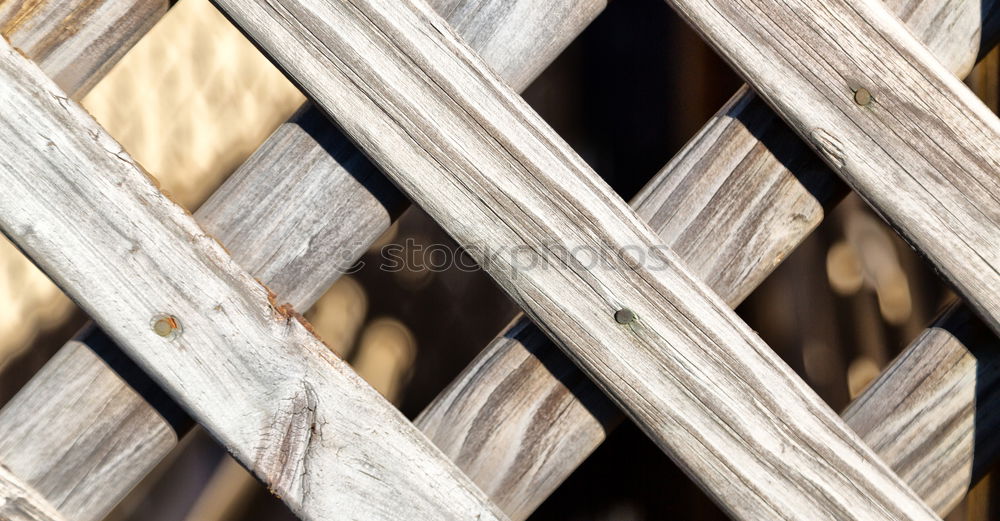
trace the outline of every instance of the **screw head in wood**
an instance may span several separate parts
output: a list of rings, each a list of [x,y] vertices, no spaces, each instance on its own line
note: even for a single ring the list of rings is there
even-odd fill
[[[872,95],[867,89],[863,88],[858,88],[855,92],[854,96],[854,100],[858,105],[862,106],[866,106],[870,104],[872,100]]]
[[[636,314],[631,310],[627,308],[623,308],[615,311],[614,317],[617,323],[622,324],[628,324],[634,322],[637,318]]]
[[[156,334],[162,337],[171,337],[180,332],[180,324],[175,317],[168,315],[161,315],[153,318],[152,329]]]

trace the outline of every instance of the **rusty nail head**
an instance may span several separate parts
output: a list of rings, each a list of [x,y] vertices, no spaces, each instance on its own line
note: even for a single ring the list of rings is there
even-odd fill
[[[152,327],[155,333],[162,337],[168,337],[175,333],[180,327],[179,323],[175,317],[167,315],[166,315],[155,318]]]
[[[620,324],[627,324],[635,321],[636,317],[635,313],[631,310],[627,308],[623,308],[616,311],[614,315],[615,320]]]
[[[866,106],[870,104],[872,100],[872,95],[866,88],[860,88],[855,91],[854,99],[857,104],[861,106]]]

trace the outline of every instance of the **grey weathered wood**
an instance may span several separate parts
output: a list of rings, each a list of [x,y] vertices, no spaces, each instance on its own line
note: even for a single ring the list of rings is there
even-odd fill
[[[944,17],[956,15],[963,15],[956,17],[959,20],[979,20],[978,12],[973,13],[971,9],[950,9],[954,6],[946,5],[941,5],[942,10],[941,13],[930,13],[934,16],[925,16],[924,20],[935,20],[938,24],[930,24],[926,26],[929,30],[929,35],[937,38],[938,41],[949,42],[962,42],[963,44],[973,40],[978,40],[978,38],[970,37],[963,38],[952,36],[952,32],[942,32],[938,30],[943,27],[955,26],[957,22],[951,21]],[[797,223],[805,227],[811,227],[810,223],[818,221],[819,212],[803,212],[798,216],[796,211],[789,211],[783,214],[780,211],[775,214],[779,217],[785,216],[786,222],[779,219],[775,220],[776,226],[773,233],[754,234],[748,231],[744,234],[756,237],[768,237],[776,234],[776,242],[780,244],[784,239],[790,242],[778,250],[783,249],[786,251],[798,240],[794,231],[790,229],[786,237],[781,230],[792,228]],[[743,203],[737,202],[728,205],[729,197],[733,197],[731,192],[720,192],[716,195],[709,196],[709,194],[716,194],[716,190],[711,192],[703,192],[708,199],[707,203],[715,202],[714,207],[724,211],[727,207],[741,208]],[[705,251],[709,252],[714,251],[709,247],[713,245],[711,242],[713,237],[719,239],[723,238],[721,234],[706,235],[700,236],[694,231],[698,229],[698,221],[695,221],[692,226],[687,228],[689,237],[693,239],[692,244],[700,244],[706,247]],[[761,168],[765,167],[769,161],[773,164],[778,163],[775,159],[769,158],[765,150],[759,157],[752,152],[763,149],[758,146],[756,148],[750,147],[751,153],[747,155],[747,160],[744,164],[751,164],[751,159],[762,165]],[[518,469],[533,468],[527,465],[531,462],[524,460],[525,456],[532,453],[526,452],[520,455],[520,459],[510,464],[510,471],[507,476],[513,476]],[[943,465],[935,465],[934,462],[939,461],[931,454],[918,453],[909,456],[908,461],[920,461],[919,456],[926,456],[926,461],[931,463],[924,465],[928,468],[943,468]],[[901,11],[905,14],[910,14],[915,13],[918,15],[913,15],[916,20],[920,20],[919,14],[926,13],[928,6],[926,5],[915,4],[912,6],[906,6],[907,11]],[[489,454],[483,450],[491,445],[486,443],[485,447],[478,447],[474,445],[467,445],[465,449],[462,453],[466,458],[470,458],[470,454],[481,454],[479,455]],[[557,469],[553,469],[553,463],[558,462],[563,460],[553,457],[548,459],[546,468],[538,470],[540,475],[546,472],[556,473]],[[810,194],[800,189],[798,191],[792,190],[784,200],[794,200],[792,196],[805,198],[807,202]],[[820,185],[809,187],[814,193],[820,194],[824,182],[824,173],[818,172],[815,176],[817,181],[821,181]],[[981,445],[988,442],[992,438],[988,436],[980,436],[975,439],[977,446],[977,454],[984,454]],[[755,196],[756,191],[750,191],[748,195],[752,196],[748,203],[755,200],[765,208],[767,207],[770,200],[766,200]],[[707,158],[710,157],[741,157],[730,152],[719,155],[707,152],[703,155]],[[699,270],[699,275],[705,275],[705,272],[710,272],[714,269],[708,268],[705,270],[699,269],[703,266],[710,266],[711,264],[694,263],[693,267]],[[970,51],[968,49],[964,51],[960,48],[956,47],[959,56],[971,56],[976,53]],[[713,167],[702,169],[706,171],[717,171],[718,163],[704,163],[704,159],[702,164]],[[698,214],[706,216],[705,222],[712,222],[713,220],[707,218],[712,215],[712,210],[704,210]],[[919,431],[916,433],[926,433],[930,436],[939,431],[933,428]],[[744,133],[744,143],[756,143],[752,136]],[[783,192],[779,191],[773,195],[777,205],[784,199],[780,196]],[[703,194],[697,191],[687,190],[688,197],[698,197]],[[725,248],[724,252],[731,255],[736,252],[741,251],[737,248]],[[754,215],[754,213],[763,210],[750,207],[746,215]],[[565,443],[560,446],[566,448],[567,452],[571,452],[573,448],[572,444]],[[740,223],[740,215],[736,214],[732,216],[734,223]],[[807,209],[811,207],[818,210],[818,205],[813,204],[811,205],[807,204],[803,207]],[[523,444],[525,446],[531,445],[531,438],[526,438]],[[524,492],[530,495],[532,491],[530,487],[523,487]],[[922,34],[914,28],[912,19],[909,24],[916,34]],[[726,222],[723,218],[730,214],[724,214],[719,216],[721,220],[715,222]],[[971,459],[971,450],[965,453],[965,459]],[[971,432],[969,432],[968,440],[970,449],[972,439]],[[495,472],[492,476],[497,476],[506,475],[503,472]],[[562,414],[559,419],[564,419],[568,416],[572,418],[570,414]],[[741,271],[734,268],[727,273],[738,273]],[[484,485],[489,483],[489,480],[484,479],[479,483]],[[945,415],[943,416],[929,416],[927,417],[936,418],[941,417],[946,418],[951,416]],[[737,127],[741,124],[737,121],[729,124]],[[920,483],[910,482],[915,486],[920,490]],[[714,186],[710,181],[703,186],[709,187]],[[713,282],[713,287],[717,288],[724,287]],[[541,451],[537,453],[543,455],[552,453]],[[749,223],[735,227],[734,229],[738,229],[749,224]],[[503,506],[503,498],[499,496],[498,500]],[[731,138],[734,144],[740,143],[740,141]],[[533,360],[529,357],[526,363],[533,363]],[[794,180],[791,180],[792,186],[797,186]],[[802,171],[808,172],[812,170],[802,168]],[[958,27],[967,27],[958,22]],[[772,258],[765,255],[761,258],[767,259]],[[521,371],[526,371],[525,367],[521,365]],[[977,12],[979,6],[972,6]],[[749,117],[743,117],[749,120],[756,120]],[[533,432],[541,431],[536,427]],[[720,147],[720,151],[725,151],[724,147]],[[767,249],[762,249],[761,252],[766,253]],[[773,257],[776,264],[778,257]],[[975,32],[970,32],[969,35],[975,35]],[[720,135],[726,136],[729,134],[720,133]],[[956,7],[968,7],[968,5],[964,6],[960,5]],[[975,17],[968,16],[971,12]],[[705,139],[707,140],[711,139],[712,135]],[[783,148],[790,148],[794,150],[794,146]],[[558,432],[554,427],[552,432]],[[947,35],[943,39],[940,35]],[[470,444],[471,439],[465,441]],[[957,489],[959,494],[961,493],[961,489]],[[672,208],[669,205],[663,208]],[[755,249],[747,249],[751,251],[755,251]],[[733,265],[739,265],[734,261]],[[891,437],[892,433],[886,433]],[[674,217],[680,216],[675,213]],[[507,477],[508,481],[513,478]],[[565,365],[565,360],[563,357],[563,362]],[[540,434],[539,438],[544,438]],[[599,425],[595,428],[600,429]],[[956,33],[960,31],[955,29]],[[768,144],[775,145],[772,142]],[[721,202],[726,204],[717,204]],[[803,217],[809,217],[805,220]],[[497,445],[503,446],[502,443]],[[724,122],[726,118],[722,118]],[[736,185],[739,187],[744,185]],[[728,272],[720,272],[723,274]],[[677,168],[672,169],[677,171]],[[375,234],[379,233],[376,230]],[[929,499],[929,496],[924,497]],[[938,7],[936,5],[931,7]],[[666,214],[668,212],[662,211]],[[683,227],[678,229],[684,229]],[[514,441],[512,437],[511,441]]]
[[[406,201],[318,110],[307,107],[282,127],[195,213],[197,220],[225,245],[239,263],[297,309],[306,309],[383,230]],[[84,521],[100,519],[177,444],[177,435],[189,425],[175,405],[140,371],[132,367],[99,330],[91,332],[64,347],[0,413],[0,458],[71,518]],[[598,14],[604,5],[603,0],[562,0],[541,5],[532,0],[437,4],[509,80],[524,86]],[[54,414],[59,410],[74,410],[74,415]],[[128,386],[107,364],[130,381]]]
[[[996,174],[1000,161],[1000,120],[952,75],[876,0],[799,0],[777,3],[761,0],[668,0],[818,154],[930,261],[994,330],[1000,330],[1000,244],[995,240],[1000,234],[1000,178]],[[866,89],[870,103],[856,101],[859,89]]]
[[[845,419],[881,457],[933,507],[939,512],[948,512],[961,501],[970,487],[994,467],[1000,452],[1000,372],[1000,342],[988,327],[963,306],[955,306],[922,335],[842,414]]]
[[[218,5],[314,99],[382,170],[450,232],[524,309],[644,430],[737,519],[778,518],[936,519],[934,515],[759,338],[669,251],[656,249],[657,237],[507,86],[503,85],[427,6],[417,1],[263,2],[219,0]],[[587,247],[603,262],[589,269],[559,254]],[[513,255],[532,251],[541,257],[533,268],[519,269]],[[628,307],[639,319],[616,324],[615,311]]]
[[[32,58],[65,90],[75,98],[82,97],[167,10],[168,2],[164,0],[107,1],[69,0],[38,2],[7,0],[0,3],[0,33],[22,52]],[[0,507],[1,514],[20,520],[10,509],[16,507],[22,516],[32,519],[57,518],[46,494],[38,491],[45,483],[27,480],[24,474],[15,477],[2,463],[9,460],[0,455],[0,470],[8,484],[3,495],[8,507]],[[34,438],[46,438],[63,447],[77,443],[86,444],[88,440],[70,435],[80,430],[62,430],[68,423],[87,424],[109,413],[110,407],[94,408],[86,412],[79,401],[73,401],[75,415],[66,414],[68,408],[56,409],[52,417],[64,422],[37,426],[28,434]],[[106,393],[104,405],[118,403],[114,397],[128,389],[115,377],[103,382],[95,375],[96,380],[76,380],[69,376],[61,376],[49,382],[56,384],[51,392],[30,398],[53,396],[63,392],[68,397],[82,385],[103,384],[101,391]],[[89,351],[79,349],[73,343],[47,368],[61,375],[68,369],[62,360],[73,357],[71,376],[86,376],[98,359]],[[137,424],[148,426],[151,430],[145,441],[151,442],[164,435],[174,436],[167,429],[153,430],[164,424],[152,410],[143,417],[142,407],[134,407],[124,413],[130,415]],[[39,418],[38,411],[55,403],[31,401],[25,413],[7,425],[20,429]],[[99,495],[78,490],[72,493],[63,507],[72,513],[85,510],[90,497]],[[102,433],[96,431],[89,441],[98,442],[92,447],[94,458],[102,458],[110,451],[100,445]],[[58,480],[60,469],[53,465],[44,469],[31,465],[32,470]],[[26,456],[15,443],[21,438],[0,436],[0,442],[15,442],[13,453],[21,457]],[[82,483],[102,491],[109,482]],[[104,368],[102,376],[115,375]],[[130,467],[122,466],[125,475]],[[152,422],[147,421],[149,417],[158,418]]]
[[[822,219],[825,207],[837,202],[847,189],[765,104],[747,91],[738,93],[632,201],[638,212],[708,285],[733,306],[742,301]],[[621,413],[543,334],[523,321],[502,332],[414,422],[514,519],[524,519],[596,448],[622,419]],[[999,438],[988,434],[995,426],[988,411],[1000,409],[995,372],[997,342],[993,336],[961,336],[981,363],[979,372],[960,340],[935,326],[918,339],[907,351],[864,396],[883,388],[875,400],[862,398],[844,418],[901,477],[941,515],[947,514],[1000,454]],[[968,73],[976,56],[992,48],[999,36],[997,3],[960,0],[951,2],[892,2],[888,4],[958,77]],[[963,392],[943,400],[934,389],[967,386],[977,381],[981,384],[974,393]],[[967,360],[943,370],[927,370],[939,360]],[[907,407],[894,408],[872,405],[894,403],[907,396]],[[879,423],[888,413],[901,420]],[[973,423],[979,425],[980,435],[973,436]],[[903,421],[918,414],[921,422]],[[931,350],[940,356],[922,356]]]
[[[780,231],[786,229],[780,226],[784,222],[785,226],[790,227],[798,223],[805,227],[811,227],[810,222],[818,221],[819,213],[802,213],[803,216],[810,216],[809,221],[805,220],[794,211],[790,211],[784,214],[785,221],[779,219],[774,222],[780,227],[773,229],[774,233],[769,234],[767,233],[756,235],[762,237],[767,237],[770,235],[776,235],[775,241],[780,244],[781,242],[786,240],[791,242],[779,249],[790,249],[792,244],[798,241],[798,239],[794,231],[789,231],[786,237]],[[978,41],[978,38],[969,37],[963,38],[957,38],[950,32],[940,32],[939,29],[943,27],[953,27],[957,25],[957,29],[953,29],[957,34],[960,28],[967,27],[974,27],[974,25],[962,25],[964,24],[949,21],[948,23],[942,23],[936,26],[932,24],[927,26],[930,35],[937,37],[939,41],[948,42],[961,42],[966,43],[974,39]],[[941,16],[947,16],[959,14],[964,15],[957,18],[960,20],[971,20],[978,24],[978,6],[972,6],[976,8],[975,17],[965,16],[973,13],[971,9],[958,9],[954,10],[944,9]],[[697,230],[697,220],[693,226],[689,227],[688,235],[694,240],[694,243],[700,243],[706,246],[712,246],[710,236],[700,236],[696,234],[694,230]],[[746,156],[747,160],[746,164],[749,164],[750,160],[755,159],[765,166],[769,160],[777,164],[775,159],[768,159],[765,151],[759,158],[752,152],[763,149],[758,146],[755,148],[750,147],[751,153]],[[747,218],[751,219],[756,215],[761,215],[757,212],[768,206],[767,201],[760,199],[768,193],[766,190],[761,190],[760,194],[755,199],[764,207],[759,209],[749,208],[746,214]],[[786,198],[780,197],[783,192],[779,191],[774,194],[775,201],[788,200],[792,200],[793,195],[797,197],[809,198],[809,194],[800,188],[798,191],[792,190]],[[526,467],[531,468],[528,464],[530,464],[530,460],[525,460],[526,455],[531,455],[527,452],[519,456],[519,460],[511,464],[511,471],[507,476],[514,476],[513,470],[522,469]],[[706,203],[714,201],[715,202],[711,205],[717,209],[724,209],[721,204],[728,201],[731,195],[723,195],[723,191],[716,195],[712,195]],[[907,6],[907,11],[902,11],[906,14],[914,16],[913,12],[919,14],[927,11],[928,5],[915,4],[912,6]],[[483,448],[472,445],[467,445],[465,450],[461,452],[468,458],[470,454],[484,454]],[[819,172],[812,177],[816,177],[816,181],[821,181],[820,185],[810,187],[811,190],[818,194],[824,183],[828,183],[824,179],[827,174]],[[969,52],[971,48],[964,51],[958,49],[960,55],[969,56],[973,56],[975,52]],[[981,437],[975,440],[978,445],[989,441],[990,437]],[[910,456],[910,461],[920,461],[917,459],[924,454],[919,452]],[[546,462],[550,469],[553,463],[560,461],[558,458],[552,457]],[[692,197],[698,197],[700,194],[696,191],[687,190],[688,195]],[[734,156],[732,152],[724,153],[718,157],[743,157],[741,156]],[[918,431],[918,433],[925,432],[931,437],[936,429],[929,429],[925,431]],[[928,453],[926,461],[931,462],[930,465],[937,460]],[[733,215],[734,223],[739,223],[742,218],[740,215]],[[692,267],[699,270],[700,274],[705,275],[700,269],[703,264],[696,264]],[[732,249],[726,248],[725,253],[734,253],[740,251],[737,249]],[[742,227],[750,226],[751,220],[746,223],[733,228],[738,229]],[[568,448],[567,452],[572,450],[571,444],[565,443],[561,446]],[[713,210],[706,209],[704,215],[709,216]],[[742,207],[740,203],[735,203],[731,206],[738,208]],[[965,459],[971,458],[971,452],[965,453]],[[783,215],[779,210],[775,215],[780,217]],[[712,183],[706,183],[704,186],[709,187],[713,186]],[[793,186],[797,183],[790,178],[790,182]],[[489,480],[482,480],[479,484],[485,484]],[[710,171],[716,170],[713,168],[707,168],[703,170]],[[812,204],[812,208],[818,209],[818,205]],[[754,141],[745,141],[745,143],[756,143],[755,139]],[[540,469],[540,474],[549,469]],[[525,493],[530,494],[530,487],[524,487],[529,491]],[[938,7],[938,3],[933,3],[934,5],[929,7]],[[498,498],[502,506],[503,502],[503,498]],[[551,453],[539,451],[542,455]],[[496,473],[495,476],[504,475],[504,473]],[[947,6],[941,5],[942,8],[949,8],[952,6]],[[975,32],[971,31],[967,34],[975,35]],[[753,190],[750,195],[759,193]],[[911,29],[915,28],[911,20]],[[754,197],[749,197],[750,201],[754,201]],[[806,204],[804,208],[809,208],[810,204]],[[528,363],[534,363],[529,357]],[[560,419],[564,419],[568,414],[560,417]],[[524,445],[528,445],[531,441],[526,441]],[[981,454],[983,450],[979,449],[977,453]],[[467,443],[474,441],[470,439],[465,442]],[[739,143],[739,140],[734,140],[734,143]],[[706,154],[706,157],[713,157],[709,154]],[[764,185],[760,188],[763,188],[771,185]],[[752,139],[751,135],[745,139]],[[522,366],[520,369],[525,370],[526,368]],[[517,462],[520,466],[513,465]],[[943,39],[941,35],[947,35]],[[772,257],[763,256],[766,259]],[[713,284],[717,288],[721,286]],[[539,438],[543,438],[543,435],[539,435]],[[958,7],[969,7],[967,5]],[[773,146],[775,143],[768,143]],[[542,429],[535,429],[536,432]],[[934,19],[932,15],[929,19]],[[711,164],[703,163],[707,166]],[[723,211],[723,216],[727,214]],[[738,122],[734,125],[739,126]],[[668,205],[664,208],[670,208]],[[707,269],[706,271],[711,271],[711,269]],[[915,33],[920,34],[917,30]],[[711,138],[710,135],[706,140]],[[750,187],[755,189],[756,186]],[[717,222],[725,222],[723,221],[714,221]],[[934,31],[938,31],[935,35]],[[713,190],[712,194],[716,194]],[[731,270],[734,272],[739,270]],[[915,484],[919,489],[919,485]],[[802,169],[808,172],[809,170]],[[707,198],[708,193],[705,193]],[[778,260],[775,257],[775,262]],[[968,437],[971,441],[971,436]],[[507,479],[514,479],[510,477]],[[790,147],[794,149],[796,147]],[[767,251],[766,249],[761,251]],[[557,432],[555,429],[553,432]],[[592,385],[590,388],[593,389]],[[755,251],[751,249],[750,251]]]
[[[98,331],[92,331],[78,341],[70,341],[36,374],[0,412],[0,461],[68,517],[83,521],[100,519],[177,444],[178,431],[184,432],[191,422],[174,403]]]
[[[2,0],[0,4],[0,31],[12,44],[34,60],[74,99],[80,99],[156,22],[166,12],[169,2],[165,0],[80,0],[66,1]]]
[[[29,486],[25,485],[18,477],[8,471],[4,466],[0,465],[0,519],[7,521],[63,521],[61,515]]]
[[[0,132],[4,137],[0,158],[0,229],[88,312],[120,346],[303,519],[505,519],[504,515],[405,418],[328,349],[290,308],[277,305],[269,291],[236,264],[219,244],[199,228],[190,214],[167,198],[121,148],[84,110],[66,97],[38,67],[3,42],[0,49]],[[177,326],[160,331],[157,323],[168,317]]]
[[[228,181],[198,211],[199,221],[207,231],[221,240],[246,269],[275,289],[281,300],[293,303],[298,310],[310,306],[379,237],[408,202],[385,178],[316,108],[307,103],[293,119],[280,127]],[[512,86],[521,90],[571,42],[605,6],[606,0],[562,0],[550,2],[497,0],[485,2],[441,0],[430,3],[484,57],[489,65]]]

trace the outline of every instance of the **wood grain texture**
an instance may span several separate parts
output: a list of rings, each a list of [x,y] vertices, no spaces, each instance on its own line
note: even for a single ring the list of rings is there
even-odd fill
[[[63,519],[60,514],[31,488],[20,481],[18,477],[11,473],[0,464],[0,519],[7,521],[62,521]]]
[[[296,2],[243,2],[220,0],[217,4],[309,94],[398,186],[448,230],[526,311],[668,453],[734,517],[744,519],[774,518],[936,519],[934,515],[753,332],[683,266],[671,251],[657,248],[658,238],[510,89],[500,82],[424,3],[392,1]],[[590,268],[558,254],[587,247],[601,262]],[[518,268],[516,253],[535,253],[539,262],[531,268]],[[613,317],[624,306],[640,318],[621,325]]]
[[[993,468],[1000,452],[1000,440],[997,433],[1000,428],[1000,340],[965,306],[954,307],[914,341],[872,385],[848,407],[842,416],[871,447],[938,512],[948,512],[960,502],[968,490]]]
[[[115,490],[113,475],[128,478],[133,466],[120,465],[105,442],[112,443],[120,433],[97,429],[90,438],[78,436],[80,429],[89,429],[113,413],[126,416],[149,433],[143,437],[143,447],[155,453],[158,446],[163,453],[176,443],[175,435],[153,409],[121,401],[121,396],[133,392],[113,372],[103,368],[93,353],[72,341],[22,392],[22,400],[26,399],[22,413],[8,419],[0,410],[0,470],[21,484],[6,488],[5,498],[9,508],[17,504],[23,515],[39,521],[47,516],[55,520],[51,500],[56,497],[60,507],[74,519],[97,519],[106,512],[106,508],[93,512],[94,499],[101,495],[91,491]],[[80,99],[167,11],[168,2],[164,0],[104,1],[83,0],[33,1],[6,0],[0,3],[0,33],[22,52],[30,57],[72,97]],[[59,460],[52,454],[74,449],[82,452],[85,447],[91,464],[114,468],[116,474],[89,473],[93,466],[71,467],[76,461]],[[46,439],[51,443],[44,453],[63,465],[38,466],[45,460],[30,450],[31,444],[21,444],[22,437],[7,430],[11,429],[33,440]],[[63,473],[74,473],[83,477],[80,489],[49,487],[61,481]],[[92,402],[81,403],[76,392],[92,392],[95,387],[99,394]],[[46,399],[54,396],[75,397],[71,403]],[[2,467],[4,463],[18,469],[17,477]],[[128,364],[121,356],[115,358],[121,364]],[[50,415],[38,415],[48,408]],[[5,515],[18,519],[8,510]],[[6,412],[16,412],[18,408],[12,407]],[[168,415],[171,407],[162,408]],[[68,409],[77,414],[65,414]]]
[[[321,113],[307,104],[298,115],[280,128],[195,214],[198,221],[223,243],[239,263],[297,309],[307,309],[386,227],[405,204],[405,199]],[[0,412],[0,459],[35,486],[68,516],[81,521],[98,521],[176,445],[177,437],[190,423],[170,400],[97,329],[70,343]],[[486,56],[495,57],[494,69],[524,85],[588,24],[604,6],[603,0],[562,0],[541,5],[533,0],[505,1],[439,4]],[[79,411],[77,415],[49,414],[60,409]]]
[[[99,331],[91,331],[78,341],[68,342],[0,412],[0,461],[68,517],[83,521],[100,519],[177,444],[178,432],[184,432],[190,424],[184,413]]]
[[[388,227],[392,220],[408,205],[408,201],[320,111],[308,103],[289,122],[281,126],[198,211],[199,223],[211,234],[219,238],[247,270],[271,286],[282,301],[290,302],[298,309],[308,308]],[[570,43],[606,5],[605,0],[562,0],[542,3],[535,0],[439,1],[431,3],[502,78],[521,90]]]
[[[631,202],[636,211],[687,263],[695,273],[733,307],[742,301],[822,220],[825,208],[839,201],[847,189],[760,99],[745,89],[738,93]],[[613,404],[536,328],[523,320],[499,335],[417,419],[415,423],[514,519],[524,519],[596,448],[623,417]],[[989,434],[994,423],[981,421],[988,410],[997,410],[992,374],[967,362],[946,371],[920,372],[908,367],[923,360],[961,359],[971,356],[958,338],[967,342],[984,367],[993,367],[995,338],[948,335],[942,344],[941,328],[934,327],[916,341],[899,362],[881,376],[885,389],[915,389],[875,400],[862,400],[845,419],[904,480],[941,515],[947,514],[1000,452]],[[957,76],[970,71],[973,59],[993,47],[999,35],[997,3],[960,0],[952,2],[892,2],[888,4]],[[890,411],[900,417],[872,433],[874,425],[856,421],[861,417],[876,419],[888,412],[884,406],[871,416],[862,413],[875,402],[892,403],[908,395],[913,405]],[[977,381],[981,383],[975,398],[967,393],[942,401],[932,389]],[[972,399],[978,400],[980,434],[973,437]],[[939,343],[940,358],[922,358],[927,343]],[[903,416],[920,414],[920,423],[902,421]],[[939,413],[924,414],[934,406]]]
[[[0,31],[12,44],[34,60],[74,99],[80,99],[165,13],[170,2],[165,0],[2,0],[0,4]]]
[[[0,132],[5,138],[0,157],[0,229],[88,312],[121,347],[298,515],[304,519],[505,519],[504,515],[405,418],[328,349],[290,308],[277,305],[268,290],[240,268],[216,241],[203,232],[188,213],[168,199],[86,112],[70,100],[32,63],[6,44],[0,47]],[[157,322],[169,317],[172,328],[161,329]]]
[[[1000,330],[1000,246],[995,239],[1000,233],[1000,178],[995,174],[1000,164],[1000,120],[952,75],[876,0],[842,0],[819,3],[809,0],[783,2],[716,0],[711,1],[669,0],[672,4],[818,154],[930,261],[994,330]],[[870,91],[871,103],[855,101],[858,89]]]

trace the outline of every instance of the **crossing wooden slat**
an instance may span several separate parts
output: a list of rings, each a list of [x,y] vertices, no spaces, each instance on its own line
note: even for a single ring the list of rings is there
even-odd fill
[[[79,521],[99,521],[160,461],[177,445],[178,433],[190,428],[191,421],[183,411],[100,331],[92,332],[63,346],[0,412],[0,461],[66,516]]]
[[[74,99],[79,99],[164,15],[170,2],[164,0],[57,0],[53,1],[3,0],[0,4],[0,32],[16,47],[29,56]]]
[[[697,275],[733,307],[740,303],[823,218],[825,208],[840,200],[847,189],[760,99],[746,91],[737,94],[631,202],[637,212]],[[526,517],[604,441],[608,431],[621,422],[621,413],[543,334],[522,320],[496,338],[416,420],[417,425],[497,502],[518,505],[517,510],[507,510],[512,517]],[[995,423],[986,420],[1000,398],[995,394],[1000,373],[987,370],[998,363],[1000,344],[993,335],[952,335],[949,328],[933,326],[915,341],[844,416],[847,423],[940,515],[948,514],[1000,453],[1000,438],[988,434]],[[888,2],[914,33],[960,78],[970,71],[974,58],[993,47],[999,35],[997,3],[972,1],[942,2]],[[948,360],[962,361],[936,371],[931,364]],[[502,426],[484,430],[481,425],[503,417]],[[965,389],[942,398],[941,389]]]
[[[309,94],[401,188],[470,251],[527,313],[667,451],[735,517],[756,519],[776,516],[935,519],[935,515],[872,454],[827,406],[705,286],[696,280],[671,252],[655,249],[658,239],[612,191],[517,96],[504,86],[429,8],[418,2],[347,1],[343,2],[221,2],[217,4]],[[559,253],[587,247],[601,262],[590,270]],[[517,252],[538,254],[539,264],[519,270],[513,260]]]
[[[856,191],[934,265],[996,333],[1000,331],[1000,247],[996,240],[1000,233],[1000,178],[995,174],[1000,166],[1000,120],[954,77],[876,0],[791,0],[779,3],[762,0],[668,0],[807,143]]]
[[[198,210],[199,222],[211,234],[219,238],[247,270],[268,283],[284,302],[290,302],[298,309],[308,308],[386,229],[409,203],[320,111],[308,103],[288,124],[282,125],[228,181]],[[607,0],[559,0],[541,4],[534,0],[492,0],[483,2],[438,0],[430,3],[485,58],[492,69],[518,90],[524,89],[603,9]]]
[[[0,48],[0,132],[4,137],[0,159],[0,228],[122,346],[152,376],[303,519],[505,519],[504,515],[456,468],[419,431],[315,337],[307,325],[289,308],[277,305],[266,288],[241,269],[215,240],[204,233],[181,207],[170,201],[86,112],[70,100],[37,67],[5,43]]]
[[[168,2],[163,0],[105,1],[79,0],[62,0],[43,2],[8,0],[0,3],[0,32],[10,43],[35,61],[62,88],[76,99],[82,97],[162,16],[168,8]],[[17,475],[4,466],[5,459],[0,454],[0,494],[7,507],[0,507],[1,514],[13,520],[31,518],[40,521],[46,518],[59,519],[55,509],[38,489],[39,482],[27,480],[24,475]],[[59,409],[57,418],[85,422],[94,419],[65,414],[68,408]],[[62,381],[62,392],[68,392],[81,381]],[[36,468],[34,472],[52,475],[59,470],[51,468]],[[41,438],[54,431],[47,428],[30,433]],[[127,386],[121,383],[106,389],[112,394]],[[90,495],[80,491],[73,497],[85,500]],[[80,511],[70,505],[61,505],[72,513]],[[0,433],[0,443],[6,441]]]
[[[851,427],[906,481],[940,512],[948,512],[961,501],[972,486],[994,467],[1000,452],[1000,436],[996,435],[1000,422],[1000,343],[990,329],[963,306],[955,306],[920,335],[865,392],[854,401],[842,415]]]
[[[199,222],[221,241],[243,267],[268,284],[280,299],[299,309],[308,308],[354,258],[381,234],[404,203],[404,199],[318,110],[308,106],[277,131],[195,214]],[[65,346],[0,412],[0,459],[74,520],[99,520],[177,444],[177,430],[183,433],[190,423],[176,405],[111,343],[101,331],[92,331]],[[540,10],[534,1],[499,1],[480,3],[437,3],[507,79],[525,86],[604,6],[603,0],[559,0]]]

